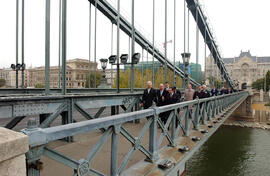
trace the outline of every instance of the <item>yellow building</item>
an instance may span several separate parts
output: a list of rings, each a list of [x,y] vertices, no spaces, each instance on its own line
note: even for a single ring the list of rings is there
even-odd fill
[[[66,86],[69,88],[81,88],[85,87],[86,79],[89,74],[89,70],[94,71],[96,67],[97,69],[97,64],[94,64],[94,62],[90,62],[90,65],[88,60],[84,59],[80,59],[76,58],[77,59],[67,60],[66,73]],[[33,68],[29,68],[25,70],[25,87],[32,88],[39,84],[39,85],[44,86],[45,84],[45,67],[37,67]],[[6,82],[7,87],[13,87],[13,89],[16,85],[16,72],[11,69],[1,69],[0,72],[0,76],[4,78]],[[58,73],[59,75],[59,70],[58,66],[51,66],[50,69],[50,87],[53,88],[58,88],[58,82],[59,78]],[[21,71],[19,71],[18,78],[18,84],[20,88],[22,83],[21,78]]]
[[[81,88],[85,87],[86,79],[89,74],[89,70],[94,71],[96,67],[97,69],[97,64],[94,64],[94,62],[90,62],[90,65],[88,60],[84,59],[80,59],[76,58],[77,59],[67,60],[66,73],[66,86],[69,88]],[[45,68],[43,67],[38,67],[36,68],[28,69],[28,80],[27,87],[35,87],[35,85],[40,84],[44,85],[45,83]],[[50,87],[53,88],[58,88],[59,72],[58,66],[53,66],[51,67],[50,68]],[[61,84],[62,86],[62,82],[61,80]]]

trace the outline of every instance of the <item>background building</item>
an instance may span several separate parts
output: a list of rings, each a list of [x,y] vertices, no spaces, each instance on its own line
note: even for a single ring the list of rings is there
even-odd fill
[[[94,64],[94,62],[90,62],[90,65],[88,60],[84,59],[80,59],[76,58],[77,59],[67,60],[66,73],[66,86],[69,88],[81,88],[85,87],[86,79],[89,74],[89,71],[94,71],[96,67],[97,69],[97,64]],[[29,68],[25,70],[25,87],[32,87],[41,86],[41,87],[45,85],[45,67],[36,67],[34,68]],[[13,87],[13,89],[16,85],[16,72],[11,69],[1,69],[0,72],[0,78],[3,77],[6,81],[6,86],[9,87]],[[53,88],[58,88],[59,76],[59,70],[58,66],[51,66],[50,69],[50,87]],[[18,77],[19,87],[21,87],[21,71],[19,71]],[[61,72],[61,66],[60,68],[60,74]]]
[[[262,57],[252,56],[250,52],[251,51],[243,52],[241,51],[240,55],[238,57],[228,58],[223,58],[226,68],[232,79],[239,83],[239,87],[241,90],[242,85],[246,84],[247,86],[251,86],[252,82],[256,81],[257,79],[262,78],[266,75],[267,71],[270,70],[270,57]],[[221,80],[221,76],[219,70],[215,65],[214,67],[214,62],[211,63],[212,56],[209,56],[206,61],[206,78],[210,78],[211,75],[211,71],[213,76]]]
[[[194,63],[190,63],[189,68],[188,70],[191,77],[197,81],[200,82],[202,81],[202,74],[201,65],[199,64]],[[140,70],[140,72],[143,68],[143,70],[150,69],[152,70],[152,61],[146,62],[146,61],[144,62],[139,62],[138,64],[134,65],[134,68]],[[154,69],[156,74],[158,70],[158,69],[164,66],[158,61],[154,61]],[[176,63],[176,67],[177,67],[184,71],[184,67],[183,63],[177,62]],[[124,70],[130,69],[132,67],[129,65],[125,65],[124,68]],[[196,73],[196,66],[198,66],[198,78],[197,80]]]

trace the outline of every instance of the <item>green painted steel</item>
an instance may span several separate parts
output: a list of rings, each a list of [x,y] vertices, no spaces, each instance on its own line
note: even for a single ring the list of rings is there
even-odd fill
[[[248,92],[239,92],[231,94],[179,103],[161,107],[152,107],[150,109],[116,115],[109,117],[68,124],[64,126],[59,126],[47,128],[38,128],[33,120],[28,123],[30,126],[22,131],[29,137],[29,142],[30,150],[27,155],[28,166],[29,165],[34,167],[28,170],[28,175],[33,174],[38,176],[40,171],[32,169],[37,168],[41,156],[44,155],[74,169],[74,175],[85,175],[95,173],[94,175],[104,175],[104,174],[91,168],[91,163],[97,155],[101,148],[111,136],[112,140],[111,151],[111,175],[128,175],[132,167],[126,170],[126,167],[133,154],[136,150],[140,151],[147,159],[147,161],[154,162],[160,161],[159,153],[163,150],[160,145],[166,137],[170,147],[175,146],[177,141],[183,137],[178,133],[181,129],[184,135],[191,138],[190,133],[193,129],[191,123],[196,130],[200,130],[202,125],[215,120],[217,115],[222,119],[214,125],[213,123],[213,128],[207,133],[201,141],[196,143],[195,147],[182,158],[172,169],[161,171],[167,175],[174,175],[187,159],[191,157],[194,152],[198,150],[201,145],[212,135],[227,118],[248,96]],[[75,160],[66,156],[63,154],[44,146],[49,142],[64,138],[70,137],[70,135],[76,135],[91,132],[100,129],[105,129],[103,135],[86,157],[79,160]],[[121,162],[119,169],[116,164],[118,160],[117,152],[118,150],[118,140],[120,134],[131,143],[131,147],[129,151]],[[121,125],[127,122],[147,118],[147,120],[139,134],[138,137],[134,137]],[[142,145],[141,140],[148,129],[150,133],[149,138],[149,148],[147,149]],[[170,114],[166,124],[163,124],[158,116],[165,112],[169,112]],[[157,134],[157,127],[160,127],[162,132],[158,138]],[[177,109],[184,110],[181,116],[177,113]],[[69,113],[73,112],[72,106],[68,106]],[[171,125],[172,132],[170,134],[168,128]],[[175,123],[177,118],[177,128]]]
[[[51,17],[50,12],[51,11],[50,8],[51,4],[50,0],[46,0],[46,14],[45,33],[45,94],[48,95],[50,94],[50,15]]]

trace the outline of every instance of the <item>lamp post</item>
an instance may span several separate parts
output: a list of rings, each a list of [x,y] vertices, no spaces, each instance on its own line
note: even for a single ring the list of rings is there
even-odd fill
[[[21,70],[22,71],[24,71],[26,67],[26,65],[24,63],[22,64],[17,63],[15,66],[15,64],[11,64],[11,66],[12,70],[17,72]],[[22,83],[21,87],[24,88],[24,86],[23,83],[24,84],[22,80]]]
[[[191,53],[183,53],[181,54],[185,68],[185,88],[187,88],[190,81],[189,78],[188,70],[189,64]]]
[[[132,58],[131,63],[126,62],[128,61],[128,54],[122,54],[120,57],[120,62],[122,63],[115,63],[116,61],[116,57],[118,56],[114,55],[111,55],[109,58],[109,63],[113,65],[131,65],[138,64],[140,60],[141,55],[139,54],[141,53],[134,53],[132,56]],[[121,92],[120,91],[119,85],[119,81],[117,81],[117,93]],[[117,80],[119,80],[120,79],[118,75],[117,76]],[[132,87],[131,90],[132,92]]]
[[[107,66],[108,59],[100,59],[101,64],[103,71],[102,75],[101,84],[97,87],[100,88],[108,88],[106,79],[106,75],[105,70]]]

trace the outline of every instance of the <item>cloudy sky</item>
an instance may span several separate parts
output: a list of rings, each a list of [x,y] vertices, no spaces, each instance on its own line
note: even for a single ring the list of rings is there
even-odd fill
[[[224,57],[229,57],[238,56],[241,50],[245,51],[250,50],[253,55],[262,56],[270,56],[269,44],[270,38],[270,25],[268,18],[269,14],[268,10],[270,3],[268,0],[262,0],[258,1],[252,0],[203,0],[199,1],[204,5],[221,49]],[[45,0],[25,0],[25,62],[27,66],[39,66],[44,65],[45,51]],[[67,33],[67,59],[80,58],[89,59],[89,4],[87,0],[67,0],[68,4]],[[5,67],[9,67],[11,63],[15,62],[15,39],[16,0],[1,0],[0,3],[0,68]],[[106,58],[111,55],[111,22],[99,12],[97,12],[97,59]],[[136,27],[140,31],[152,42],[152,0],[135,0],[135,15]],[[51,0],[51,65],[58,65],[58,39],[59,0]],[[184,0],[176,0],[176,62],[181,59],[180,55],[184,49],[183,16]],[[165,40],[164,35],[165,31],[164,22],[164,0],[156,0],[156,15],[155,42],[162,50],[162,44]],[[173,21],[174,17],[173,10],[173,0],[168,0],[168,41],[173,39]],[[192,61],[195,62],[195,43],[196,28],[193,17],[191,17],[190,34],[190,51],[192,54]],[[131,0],[121,0],[121,13],[130,21],[131,4]],[[129,39],[122,31],[120,34],[120,53],[128,53],[128,48]],[[95,9],[92,5],[91,12],[92,20],[91,60],[94,61],[94,29]],[[200,36],[199,62],[204,66],[204,46],[202,36]],[[168,55],[169,59],[173,60],[173,43],[168,43]],[[116,55],[116,26],[114,26],[113,31],[114,36],[113,49],[112,53]],[[115,8],[118,0],[108,0]],[[143,52],[140,47],[136,45],[136,52]],[[146,51],[144,51],[144,60],[146,60]],[[18,57],[21,58],[21,49]],[[20,42],[19,47],[22,47]]]

